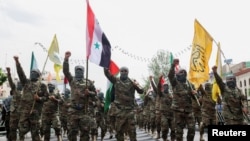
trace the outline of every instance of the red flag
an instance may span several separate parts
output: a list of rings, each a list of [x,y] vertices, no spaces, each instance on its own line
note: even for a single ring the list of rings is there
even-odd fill
[[[112,75],[116,75],[119,71],[119,68],[111,59],[110,62],[109,68],[110,72]]]
[[[65,76],[64,78],[64,84],[67,84],[68,82],[68,80]]]

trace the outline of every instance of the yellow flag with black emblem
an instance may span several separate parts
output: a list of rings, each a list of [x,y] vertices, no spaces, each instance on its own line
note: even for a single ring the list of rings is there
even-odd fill
[[[190,60],[190,65],[188,77],[189,81],[193,83],[195,86],[195,88],[198,88],[200,84],[204,83],[205,82],[209,79],[209,64],[208,64],[210,57],[212,49],[213,38],[210,35],[200,23],[195,18],[194,27],[194,35],[193,39],[191,55]]]

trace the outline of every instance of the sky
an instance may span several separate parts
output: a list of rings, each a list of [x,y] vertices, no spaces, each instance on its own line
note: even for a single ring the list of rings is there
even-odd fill
[[[209,69],[215,64],[217,47],[216,43],[220,43],[224,55],[222,59],[232,59],[234,64],[250,60],[250,56],[248,52],[249,42],[250,25],[248,0],[240,0],[242,1],[231,0],[172,0],[89,0],[92,9],[103,31],[106,35],[112,46],[112,58],[119,67],[126,66],[129,68],[129,77],[135,79],[143,85],[143,79],[148,77],[151,73],[148,69],[149,60],[156,55],[157,51],[162,50],[172,52],[175,58],[179,58],[180,62],[180,66],[188,71],[191,51],[190,46],[192,42],[194,34],[194,20],[197,19],[213,38],[214,42],[211,56],[209,62]],[[74,75],[74,67],[77,65],[83,65],[86,69],[86,0],[27,0],[23,1],[17,0],[0,0],[0,67],[4,69],[9,66],[15,75],[16,72],[13,57],[15,55],[19,56],[19,60],[25,71],[27,76],[30,68],[31,56],[33,50],[38,63],[39,69],[54,73],[53,64],[50,60],[46,61],[47,52],[54,36],[56,33],[59,46],[59,54],[63,60],[66,51],[71,51],[72,55],[70,58],[70,70]],[[88,69],[88,78],[95,81],[95,86],[106,92],[107,80],[101,67],[89,62]]]

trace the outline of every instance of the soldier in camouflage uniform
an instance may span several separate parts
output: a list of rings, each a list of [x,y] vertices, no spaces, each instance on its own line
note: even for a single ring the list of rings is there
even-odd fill
[[[222,102],[223,108],[222,113],[225,120],[225,125],[241,125],[245,124],[244,121],[244,114],[246,114],[248,113],[247,108],[247,99],[245,95],[243,94],[242,93],[238,87],[237,89],[236,82],[236,77],[233,75],[226,76],[226,85],[223,81],[217,72],[217,66],[215,66],[212,68],[214,75],[215,79],[220,89],[222,98]]]
[[[195,122],[193,113],[192,108],[192,98],[195,99],[195,94],[198,93],[194,90],[194,86],[187,80],[187,74],[186,70],[182,69],[179,69],[177,73],[175,73],[175,66],[180,64],[178,59],[174,59],[173,65],[172,63],[168,76],[169,80],[172,86],[173,92],[173,98],[171,107],[174,111],[174,115],[176,124],[176,140],[178,141],[182,141],[183,139],[183,131],[186,125],[188,130],[187,135],[187,141],[192,141],[194,140],[195,132]]]
[[[143,94],[144,90],[143,89],[136,80],[131,80],[128,76],[129,71],[127,67],[121,67],[120,70],[120,77],[116,77],[113,75],[111,75],[110,71],[106,68],[104,68],[104,73],[106,77],[110,80],[110,82],[114,84],[115,90],[115,98],[114,103],[116,107],[116,120],[116,125],[115,123],[117,135],[116,136],[117,141],[124,141],[124,133],[127,132],[131,141],[136,141],[136,131],[134,107],[135,107],[134,103],[135,99],[135,92],[136,90],[139,94]]]
[[[204,133],[204,128],[208,126],[209,125],[216,125],[216,112],[215,107],[216,103],[212,98],[212,84],[207,82],[206,84],[205,82],[205,90],[202,85],[199,86],[198,91],[202,95],[201,98],[202,107],[201,105],[202,117],[202,121],[200,125],[200,141],[204,141],[203,135]]]
[[[21,98],[20,105],[22,108],[21,112],[20,110],[19,129],[20,141],[24,141],[24,135],[30,131],[31,131],[32,140],[35,141],[40,141],[41,139],[40,135],[41,121],[41,111],[44,99],[44,90],[41,90],[42,86],[41,82],[39,81],[41,76],[41,72],[37,69],[32,69],[30,75],[30,79],[27,78],[20,63],[18,59],[18,56],[14,56],[14,61],[15,59],[17,73],[19,77],[19,79],[23,87],[23,94]]]
[[[10,68],[8,67],[6,68],[7,72],[8,81],[12,91],[12,98],[10,108],[10,128],[9,139],[12,141],[16,141],[17,139],[17,135],[18,125],[20,113],[19,114],[20,109],[19,104],[21,97],[22,90],[22,86],[19,80],[16,85],[15,82],[14,84],[12,77],[11,78]]]
[[[59,112],[60,116],[61,125],[63,133],[63,134],[65,137],[68,133],[67,122],[68,124],[67,119],[68,115],[69,117],[68,112],[68,111],[70,104],[70,90],[67,88],[66,87],[64,94],[63,92],[63,97],[62,97],[64,102],[62,104],[61,103],[59,107],[60,109],[60,114]]]
[[[160,101],[159,106],[159,110],[161,114],[161,127],[162,137],[163,141],[167,141],[168,136],[169,132],[169,128],[171,131],[170,133],[171,141],[174,141],[175,139],[175,131],[176,133],[175,126],[175,122],[173,110],[171,108],[172,103],[173,95],[169,93],[169,86],[166,82],[163,84],[161,84],[162,79],[164,79],[162,74],[159,79],[158,85],[157,86],[157,90],[155,84],[152,82],[154,82],[152,77],[150,77],[150,80],[151,84],[159,97]]]
[[[97,96],[98,98],[96,110],[97,110],[96,114],[96,118],[97,128],[99,128],[100,126],[101,130],[101,141],[103,141],[105,135],[107,131],[107,126],[105,120],[105,116],[106,116],[104,112],[104,95],[102,91],[101,93],[99,89],[97,92]]]
[[[44,137],[44,141],[49,141],[50,139],[51,130],[49,129],[53,128],[55,131],[56,136],[58,141],[62,141],[61,132],[61,123],[59,117],[59,104],[63,104],[63,100],[60,94],[60,93],[55,90],[55,85],[49,82],[48,87],[49,92],[47,96],[47,100],[44,103],[42,110],[42,126]]]
[[[71,52],[67,51],[65,54],[65,56],[63,64],[63,72],[68,81],[71,88],[71,99],[70,106],[68,110],[68,116],[69,114],[68,121],[68,127],[69,131],[68,136],[69,141],[76,141],[78,132],[80,129],[80,140],[83,141],[89,141],[90,137],[89,138],[90,130],[90,126],[91,118],[88,114],[88,111],[89,99],[96,96],[96,90],[93,81],[87,80],[89,79],[84,78],[84,67],[79,65],[80,66],[75,66],[75,77],[72,76],[69,70],[69,57],[71,56]]]

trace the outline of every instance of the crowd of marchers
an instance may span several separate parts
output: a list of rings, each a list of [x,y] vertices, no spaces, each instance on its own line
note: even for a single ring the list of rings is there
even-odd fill
[[[70,141],[77,141],[79,137],[81,141],[97,141],[98,131],[100,131],[101,141],[108,131],[110,134],[110,138],[114,138],[118,141],[128,140],[133,141],[137,141],[136,129],[137,127],[152,135],[154,138],[175,141],[183,141],[184,128],[188,129],[186,139],[188,141],[193,141],[195,136],[195,127],[198,123],[200,134],[199,136],[201,141],[205,140],[203,137],[205,129],[208,125],[242,125],[246,124],[245,119],[247,112],[246,96],[237,88],[235,76],[227,76],[225,84],[217,72],[217,68],[215,65],[212,69],[216,81],[219,87],[221,92],[216,101],[212,97],[212,84],[208,82],[201,84],[197,89],[187,78],[187,71],[184,69],[175,70],[175,67],[180,64],[178,59],[174,59],[167,76],[170,83],[161,83],[165,75],[155,76],[150,76],[149,79],[152,88],[148,89],[143,88],[136,80],[129,77],[129,68],[125,66],[119,69],[120,76],[113,75],[108,68],[103,68],[105,73],[96,75],[105,75],[108,80],[113,84],[112,93],[112,100],[108,112],[104,111],[105,100],[103,92],[95,88],[94,81],[84,77],[85,69],[82,65],[74,66],[74,77],[70,71],[69,59],[72,53],[68,50],[65,54],[63,64],[63,72],[69,83],[70,89],[66,88],[62,93],[59,92],[56,84],[50,83],[45,84],[41,79],[41,73],[39,69],[32,69],[28,78],[24,72],[18,56],[13,57],[16,65],[16,69],[19,79],[17,83],[12,80],[10,67],[6,67],[8,80],[11,88],[10,97],[6,98],[3,102],[2,118],[7,132],[6,137],[8,141],[24,141],[27,133],[30,132],[33,141],[49,141],[51,138],[51,128],[53,128],[58,141],[62,141],[63,135]],[[135,100],[135,92],[144,95],[143,104],[137,104]],[[154,77],[158,77],[159,81],[156,85],[154,82]]]

